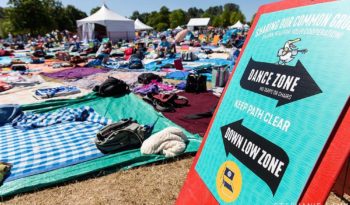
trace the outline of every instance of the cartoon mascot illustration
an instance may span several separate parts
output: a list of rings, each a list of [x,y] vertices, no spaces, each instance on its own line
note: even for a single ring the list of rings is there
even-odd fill
[[[300,37],[296,39],[287,41],[284,46],[284,47],[279,50],[277,56],[278,58],[279,56],[279,61],[276,63],[280,65],[285,65],[290,62],[296,57],[298,53],[306,54],[308,51],[309,50],[305,49],[300,50],[293,44],[301,41]]]

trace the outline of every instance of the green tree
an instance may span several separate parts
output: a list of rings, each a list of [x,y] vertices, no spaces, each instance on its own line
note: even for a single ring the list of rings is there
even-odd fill
[[[201,9],[199,9],[195,7],[192,7],[188,9],[187,12],[187,20],[189,20],[191,18],[197,18],[201,17],[204,13],[205,12]]]
[[[10,21],[12,25],[14,30],[18,32],[28,32],[36,34],[43,33],[49,31],[54,23],[52,16],[50,15],[45,3],[41,0],[9,0],[8,4],[10,6],[8,15],[7,17]]]
[[[221,15],[223,11],[223,7],[221,6],[213,6],[215,7],[210,7],[206,10],[205,11],[203,15],[204,15],[208,16],[213,17]]]
[[[231,3],[229,3],[224,5],[224,9],[222,14],[221,15],[222,22],[222,26],[225,27],[229,26],[239,21],[245,22],[245,17],[243,13],[241,11],[238,5]]]
[[[140,15],[139,11],[134,11],[132,14],[132,16],[130,18],[134,20],[138,19],[142,21],[140,18],[141,14]]]
[[[230,23],[233,24],[234,24],[238,21],[245,22],[246,19],[244,15],[241,11],[237,11],[232,13],[231,14],[230,19]]]
[[[150,13],[146,22],[146,24],[147,24],[154,28],[156,27],[158,23],[157,20],[158,12],[154,11]]]
[[[87,14],[84,12],[78,9],[72,5],[68,5],[65,9],[65,15],[68,17],[69,21],[68,23],[67,21],[67,27],[65,28],[71,31],[75,31],[77,29],[76,25],[76,21],[84,18],[87,17]]]
[[[179,10],[174,10],[170,13],[169,17],[170,23],[170,27],[172,28],[176,28],[178,26],[186,24],[186,22],[187,20],[185,11],[181,10],[183,9],[177,9]]]
[[[71,28],[71,22],[68,16],[66,15],[65,14],[65,9],[63,5],[60,1],[52,0],[46,0],[48,1],[44,1],[45,8],[46,8],[48,12],[51,16],[52,20],[52,25],[51,25],[47,28],[51,30],[57,29],[62,30],[66,28],[67,28],[68,24]]]
[[[154,11],[149,14],[147,18],[147,21],[143,21],[143,22],[147,22],[147,24],[159,31],[162,31],[170,27],[170,19],[169,21],[170,12],[168,8],[164,6],[162,7],[161,7],[159,12]],[[140,20],[142,21],[141,18]]]
[[[238,5],[233,3],[228,3],[224,5],[224,11],[230,12],[239,11],[240,9]]]
[[[157,19],[158,23],[163,23],[167,25],[168,28],[170,23],[169,18],[170,12],[168,8],[164,6],[160,8],[159,14]]]
[[[76,28],[76,21],[83,18],[87,16],[86,14],[73,6],[70,5],[66,7],[62,5],[61,1],[57,0],[9,0],[8,4],[9,6],[5,14],[5,23],[2,23],[4,30],[12,32],[15,34],[27,33],[36,34],[43,34],[51,31],[55,29],[64,30],[62,29],[75,30]]]
[[[167,29],[168,28],[168,24],[164,23],[159,23],[156,25],[156,29],[159,31],[163,31]]]
[[[99,10],[100,10],[101,7],[98,6],[93,8],[90,10],[90,15],[94,14],[95,13]]]
[[[5,8],[0,7],[0,19],[1,19],[5,18]]]
[[[222,21],[221,16],[217,16],[215,17],[210,21],[212,21],[211,25],[215,27],[221,27],[222,25]]]
[[[142,13],[141,15],[140,13],[139,20],[143,22],[148,22],[148,21],[150,14],[151,13]]]

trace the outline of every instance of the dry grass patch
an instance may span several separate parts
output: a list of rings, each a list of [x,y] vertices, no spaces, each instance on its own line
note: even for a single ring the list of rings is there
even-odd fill
[[[122,171],[106,175],[98,177],[66,184],[32,193],[17,196],[9,200],[4,202],[4,204],[25,204],[32,205],[51,204],[78,205],[82,204],[103,205],[109,204],[114,205],[124,204],[128,205],[141,204],[145,204],[149,205],[158,204],[162,205],[167,204],[174,204],[186,177],[194,157],[189,156],[164,164],[146,166],[126,171]],[[346,205],[346,201],[341,199],[332,193],[327,201],[327,205]]]

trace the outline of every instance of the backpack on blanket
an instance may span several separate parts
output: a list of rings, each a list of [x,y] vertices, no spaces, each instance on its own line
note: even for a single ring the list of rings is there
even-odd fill
[[[151,73],[142,73],[144,74],[140,74],[138,77],[138,82],[142,84],[148,84],[152,82],[154,80],[156,80],[158,82],[162,82],[162,78],[159,76],[155,74]]]
[[[137,121],[130,119],[123,119],[116,123],[114,123],[105,127],[97,133],[97,135],[95,139],[95,143],[97,147],[100,151],[104,153],[108,153],[120,151],[135,148],[139,148],[142,144],[145,139],[151,134],[151,127],[141,125],[137,123]]]
[[[187,52],[182,54],[182,58],[180,58],[184,61],[193,61],[198,60],[198,56],[196,55],[192,52]]]
[[[187,78],[186,83],[185,91],[188,92],[194,93],[205,92],[207,91],[207,87],[206,85],[207,81],[207,77],[203,75],[191,74],[189,74]]]
[[[136,56],[134,55],[132,55],[129,60],[129,69],[143,69],[144,67],[142,63],[142,60]]]
[[[126,94],[129,93],[129,86],[123,81],[109,76],[107,80],[100,85],[93,88],[93,91],[98,93],[98,95],[105,97],[120,95]]]

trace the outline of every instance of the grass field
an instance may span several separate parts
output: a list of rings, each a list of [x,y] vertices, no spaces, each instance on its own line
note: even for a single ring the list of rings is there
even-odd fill
[[[6,200],[3,204],[26,204],[30,205],[43,204],[55,204],[74,205],[83,204],[104,205],[109,204],[113,205],[126,204],[159,204],[163,205],[168,204],[174,204],[182,186],[194,158],[193,156],[188,156],[183,158],[174,160],[166,163],[142,167],[130,170],[107,174],[102,172],[91,178],[69,183],[35,192],[17,196]],[[330,205],[345,205],[346,203],[333,194],[331,194],[327,202]]]

